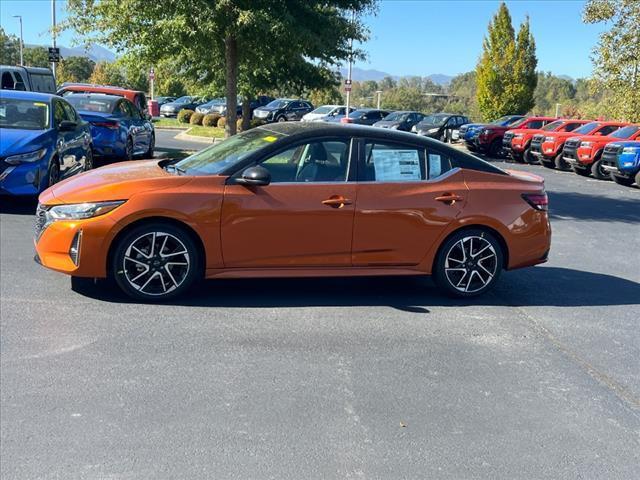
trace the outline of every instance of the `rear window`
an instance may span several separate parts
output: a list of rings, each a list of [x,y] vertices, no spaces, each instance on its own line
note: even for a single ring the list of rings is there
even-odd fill
[[[79,111],[84,111],[104,113],[112,113],[116,103],[119,99],[119,97],[109,98],[95,98],[80,96],[75,96],[71,95],[64,98]]]
[[[55,93],[56,89],[54,79],[52,75],[42,74],[38,74],[30,73],[31,86],[32,90],[38,92],[51,93]]]

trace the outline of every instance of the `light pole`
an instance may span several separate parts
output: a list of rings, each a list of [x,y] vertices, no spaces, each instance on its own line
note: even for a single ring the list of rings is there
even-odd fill
[[[22,16],[20,15],[13,15],[14,18],[18,18],[20,26],[20,65],[22,66],[24,65],[23,52],[23,31]]]
[[[56,49],[56,34],[57,36],[56,27],[56,13],[55,0],[51,0],[52,27],[52,47]],[[56,75],[56,62],[52,62],[52,71],[55,79]]]
[[[353,36],[350,39],[350,50],[348,70],[348,75],[346,89],[346,116],[348,121],[350,107],[350,95],[352,83],[352,74],[353,52]],[[353,24],[355,20],[355,9],[352,12],[352,18],[351,20]]]
[[[558,103],[556,103],[555,116],[557,118],[559,118],[560,114],[560,108],[562,104]]]
[[[382,91],[381,90],[377,90],[375,93],[377,94],[377,108],[379,111],[381,104],[381,95]]]

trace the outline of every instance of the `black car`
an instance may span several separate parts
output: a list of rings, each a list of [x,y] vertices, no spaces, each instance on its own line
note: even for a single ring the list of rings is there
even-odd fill
[[[158,104],[158,106],[161,106],[168,103],[174,102],[176,99],[176,97],[166,96],[159,96],[154,99]]]
[[[459,138],[458,131],[461,126],[471,122],[467,117],[457,114],[441,113],[425,116],[421,121],[410,130],[417,134],[437,139],[444,142],[450,142]]]
[[[368,109],[359,109],[354,111],[346,118],[342,118],[335,120],[344,123],[366,125],[372,125],[386,117],[389,113],[388,111],[375,109]]]
[[[218,98],[204,104],[197,108],[196,111],[206,114],[211,114],[216,113],[225,116],[227,110],[225,98]],[[274,97],[261,95],[250,101],[250,113],[253,118],[253,113],[256,108],[265,106],[274,100]],[[239,97],[237,101],[237,115],[242,116],[243,99]]]
[[[414,125],[421,121],[424,117],[423,113],[412,111],[395,111],[386,116],[380,121],[373,124],[376,127],[386,128],[404,131],[410,131]]]
[[[289,99],[276,99],[264,106],[255,109],[253,113],[254,118],[270,123],[274,122],[297,121],[301,120],[304,115],[310,112],[314,109],[313,105],[308,101]]]

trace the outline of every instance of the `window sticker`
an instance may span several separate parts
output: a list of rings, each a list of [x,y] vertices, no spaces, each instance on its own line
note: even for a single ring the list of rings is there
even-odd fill
[[[264,139],[262,140],[269,142],[273,142],[277,140],[277,137],[273,136],[267,136],[262,138]]]
[[[428,156],[429,160],[429,174],[428,178],[434,178],[441,175],[442,169],[442,162],[441,155],[437,154],[431,154],[431,152]]]
[[[372,152],[376,181],[421,181],[421,177],[420,162],[417,150],[375,149]]]

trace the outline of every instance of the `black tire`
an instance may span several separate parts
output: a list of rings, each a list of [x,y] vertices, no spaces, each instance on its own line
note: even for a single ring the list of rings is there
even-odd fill
[[[579,175],[584,177],[588,177],[589,176],[591,172],[590,168],[586,167],[576,166],[575,165],[571,167],[574,172]]]
[[[599,155],[591,166],[591,175],[595,178],[601,180],[609,180],[610,176],[607,172],[603,170],[602,165],[602,160]]]
[[[500,158],[501,156],[502,144],[502,140],[500,139],[496,139],[491,143],[489,147],[488,152],[489,157],[496,158]]]
[[[537,164],[538,162],[538,158],[534,155],[531,152],[531,148],[529,147],[528,146],[524,152],[524,157],[523,155],[524,161],[528,164]]]
[[[145,153],[144,158],[148,159],[152,159],[154,155],[155,141],[155,134],[152,133],[150,140],[149,147],[147,151]]]
[[[471,228],[456,232],[445,241],[440,248],[434,264],[433,273],[436,284],[449,295],[459,297],[471,297],[483,294],[494,286],[503,270],[504,256],[500,242],[488,231],[478,228]],[[468,255],[475,252],[475,256]]]
[[[202,261],[199,249],[189,233],[185,230],[168,223],[154,222],[135,227],[121,238],[114,247],[110,269],[110,273],[122,291],[132,298],[137,300],[157,302],[166,300],[181,295],[190,288],[194,281],[202,277]]]
[[[133,142],[131,138],[132,137],[128,137],[126,141],[125,148],[125,154],[123,158],[125,161],[129,161],[133,160],[134,156]]]
[[[610,178],[617,184],[625,186],[632,186],[634,182],[634,178],[624,177],[622,177],[613,173],[610,173]]]
[[[285,116],[281,115],[282,116],[277,117],[276,122],[280,123],[282,122],[286,122],[287,120]]]
[[[84,166],[83,170],[86,171],[92,170],[94,165],[93,158],[93,153],[92,148],[89,148],[89,149],[85,158]]]
[[[564,160],[563,156],[563,152],[562,151],[555,157],[554,161],[554,165],[557,170],[564,171],[569,171],[572,169],[571,168],[568,163]]]
[[[552,160],[551,160],[544,158],[540,158],[540,163],[543,167],[551,169],[554,169],[555,167],[555,162]]]
[[[53,157],[50,162],[47,172],[47,182],[45,186],[50,187],[60,181],[60,165],[57,157]]]
[[[640,171],[638,172],[637,172],[635,176],[635,180],[636,186],[640,188]]]

